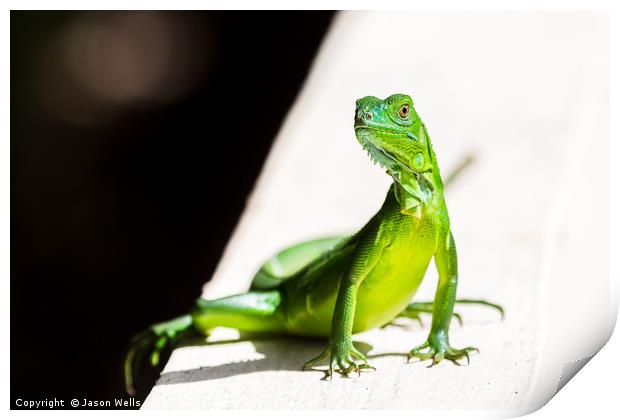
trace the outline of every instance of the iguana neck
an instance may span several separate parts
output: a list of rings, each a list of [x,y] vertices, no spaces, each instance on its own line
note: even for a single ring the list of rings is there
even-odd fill
[[[415,215],[419,215],[421,210],[438,196],[443,194],[443,186],[436,162],[432,162],[434,163],[432,171],[417,173],[406,170],[398,171],[390,173],[394,181],[394,192],[396,199],[400,205],[402,214]]]

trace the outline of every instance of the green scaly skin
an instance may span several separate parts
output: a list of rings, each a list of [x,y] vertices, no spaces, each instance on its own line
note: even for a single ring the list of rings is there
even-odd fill
[[[264,332],[329,338],[328,345],[320,355],[305,364],[304,368],[315,366],[327,358],[326,377],[331,377],[334,369],[344,375],[364,369],[372,369],[365,356],[352,345],[352,334],[383,326],[400,316],[419,319],[419,313],[432,313],[432,324],[427,340],[409,352],[408,358],[432,359],[431,367],[446,358],[457,364],[462,359],[469,361],[469,353],[478,350],[473,347],[457,349],[450,346],[448,331],[452,316],[462,319],[452,311],[456,302],[488,305],[504,312],[500,306],[481,300],[456,300],[458,270],[456,249],[444,196],[444,187],[434,151],[425,126],[413,107],[412,99],[408,95],[396,94],[383,100],[370,96],[357,100],[354,126],[357,139],[373,161],[378,164],[394,179],[382,207],[359,232],[349,237],[332,237],[305,242],[284,250],[265,263],[256,275],[249,292],[214,300],[198,299],[190,314],[154,326],[134,338],[125,363],[126,384],[129,392],[133,392],[133,371],[144,353],[151,349],[151,364],[158,364],[160,351],[188,333],[196,331],[206,335],[217,326],[230,327],[247,332]],[[433,302],[411,302],[433,257],[439,273],[439,282]]]

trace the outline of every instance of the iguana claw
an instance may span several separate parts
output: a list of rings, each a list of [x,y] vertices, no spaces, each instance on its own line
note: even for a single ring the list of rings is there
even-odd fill
[[[467,361],[468,366],[470,361],[469,352],[475,351],[479,353],[478,349],[474,347],[468,347],[461,349],[457,349],[453,348],[448,345],[434,346],[430,344],[428,339],[425,343],[412,349],[407,356],[407,364],[413,358],[419,359],[420,361],[432,359],[431,364],[427,367],[432,367],[445,359],[451,361],[457,365],[462,366],[458,361],[464,357]],[[421,351],[428,348],[428,351]]]
[[[329,356],[330,361],[327,369],[323,371],[325,375],[321,380],[331,379],[333,375],[333,371],[339,372],[343,376],[347,377],[352,371],[356,372],[360,376],[362,370],[377,370],[369,364],[365,356],[351,344],[343,346],[334,346],[333,352],[329,345],[319,356],[309,361],[303,366],[302,370],[313,367]]]
[[[134,370],[138,370],[144,356],[148,354],[149,362],[153,368],[159,364],[162,351],[168,346],[176,343],[184,335],[191,332],[192,318],[188,314],[169,321],[153,325],[147,329],[133,337],[124,361],[125,382],[126,390],[129,395],[135,395],[134,380]]]

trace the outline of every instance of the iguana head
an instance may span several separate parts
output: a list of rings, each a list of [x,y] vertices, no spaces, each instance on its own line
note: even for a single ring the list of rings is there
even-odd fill
[[[357,139],[375,163],[379,163],[401,188],[396,189],[396,196],[404,213],[414,214],[422,205],[427,203],[442,187],[435,156],[425,127],[414,108],[411,97],[403,94],[394,94],[383,100],[372,96],[367,96],[356,101],[355,120],[354,126]]]

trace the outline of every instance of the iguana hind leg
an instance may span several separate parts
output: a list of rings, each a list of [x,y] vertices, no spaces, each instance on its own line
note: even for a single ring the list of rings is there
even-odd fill
[[[191,313],[168,321],[153,325],[132,338],[130,348],[126,356],[124,365],[126,389],[131,396],[135,393],[134,384],[134,378],[137,374],[142,361],[147,354],[149,363],[153,366],[157,366],[160,361],[160,355],[166,348],[173,347],[182,337],[199,332],[207,335],[211,329],[219,326],[235,328],[245,332],[285,332],[284,322],[279,309],[281,302],[281,293],[277,290],[260,292],[250,292],[212,300],[198,299]]]
[[[272,289],[276,287],[298,272],[325,253],[333,249],[349,237],[343,236],[335,236],[311,240],[299,243],[284,249],[279,252],[263,264],[253,279],[250,290],[265,290]]]
[[[409,318],[414,320],[418,322],[422,327],[423,325],[422,319],[419,314],[432,314],[433,310],[433,302],[413,302],[406,307],[396,318]],[[462,325],[462,318],[460,314],[454,311],[452,315],[459,323],[459,325]],[[397,325],[392,322],[385,325]]]
[[[421,327],[423,324],[420,315],[421,313],[432,314],[433,310],[433,302],[429,301],[425,302],[414,302],[408,305],[396,318],[409,318],[415,320],[420,323]],[[458,299],[454,302],[457,304],[477,304],[491,307],[499,311],[503,320],[504,314],[503,307],[497,304],[483,300],[463,299]],[[459,325],[463,325],[462,316],[457,312],[453,312],[452,316],[459,322]],[[399,325],[393,323],[393,321],[385,325]]]
[[[147,329],[132,337],[129,350],[127,352],[124,361],[124,369],[125,385],[127,393],[135,396],[134,379],[138,374],[144,358],[147,354],[149,357],[149,362],[153,367],[159,364],[161,352],[168,346],[172,346],[180,339],[185,336],[195,332],[192,328],[192,317],[188,314],[171,320],[152,325]]]
[[[282,299],[281,293],[278,289],[268,291],[252,291],[215,300],[198,299],[192,311],[192,315],[194,327],[199,331],[206,334],[213,328],[220,326],[234,328],[246,332],[286,332],[283,315],[279,310]]]

